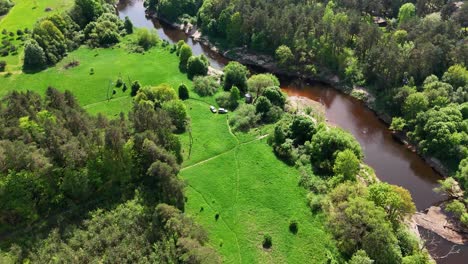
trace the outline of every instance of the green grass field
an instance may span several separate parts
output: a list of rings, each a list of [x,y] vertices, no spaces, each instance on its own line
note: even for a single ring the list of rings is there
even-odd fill
[[[331,237],[324,229],[322,216],[312,214],[306,204],[306,191],[298,185],[299,173],[294,167],[289,167],[276,158],[266,140],[267,129],[260,129],[252,133],[235,135],[231,133],[225,115],[212,114],[208,107],[212,99],[207,97],[207,102],[191,99],[186,101],[192,121],[191,130],[193,140],[191,154],[189,158],[189,138],[187,133],[182,136],[185,161],[181,176],[187,183],[187,199],[186,209],[188,213],[196,217],[197,221],[202,224],[209,233],[211,245],[222,254],[226,263],[325,263],[329,255],[336,257],[338,254]],[[263,236],[266,232],[273,237],[273,247],[268,250],[263,249],[262,244]],[[299,222],[299,232],[293,235],[289,230],[289,222],[292,218]],[[216,213],[220,215],[219,219],[215,220]]]
[[[155,85],[163,83],[167,83],[177,88],[179,84],[184,83],[191,87],[191,83],[184,74],[180,73],[178,69],[178,61],[176,55],[170,53],[167,49],[155,48],[144,54],[130,53],[123,47],[116,47],[109,49],[91,49],[83,47],[70,54],[56,66],[34,74],[16,74],[0,76],[0,97],[13,90],[32,90],[43,94],[47,87],[51,86],[61,90],[71,90],[75,95],[82,106],[92,113],[103,112],[110,116],[116,115],[122,111],[127,113],[131,106],[130,87],[130,81],[139,80],[142,85]],[[129,88],[125,93],[114,85],[120,75]],[[64,66],[74,60],[79,61],[79,66],[65,70]],[[107,100],[108,94],[112,95],[112,89],[116,89],[117,93],[111,100]],[[94,68],[94,74],[90,75],[90,68]]]
[[[0,23],[0,32],[5,29],[9,32],[15,32],[15,37],[13,38],[7,37],[11,42],[13,44],[19,48],[16,55],[10,55],[0,58],[0,60],[5,60],[7,63],[7,70],[12,71],[16,71],[21,69],[22,65],[23,48],[20,41],[16,39],[16,31],[19,29],[23,30],[27,28],[31,30],[38,19],[54,13],[55,12],[62,12],[69,9],[73,6],[74,0],[13,0],[15,6],[10,10],[8,14],[1,18]],[[52,11],[48,12],[45,11],[46,8],[52,8]],[[5,36],[1,35],[4,40]]]

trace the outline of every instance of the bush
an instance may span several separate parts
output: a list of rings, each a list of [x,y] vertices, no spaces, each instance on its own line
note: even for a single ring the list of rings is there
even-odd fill
[[[24,65],[23,67],[27,70],[37,70],[45,68],[46,64],[46,57],[43,49],[38,44],[35,40],[29,40],[31,41],[27,42],[25,46]]]
[[[468,213],[463,213],[460,218],[461,223],[465,226],[468,227]]]
[[[124,26],[127,34],[132,34],[133,32],[133,24],[129,18],[130,17],[126,16],[124,22]]]
[[[254,106],[249,104],[242,104],[236,112],[236,115],[231,118],[230,123],[234,130],[238,131],[242,131],[245,132],[256,126],[256,125],[260,119],[260,117],[256,114]]]
[[[194,87],[194,91],[199,95],[202,96],[211,96],[215,94],[219,86],[218,82],[217,82],[216,78],[215,78],[211,76],[196,76],[194,79],[193,83]]]
[[[263,248],[268,249],[272,247],[272,238],[269,234],[265,234],[264,237],[262,245],[263,245]]]
[[[466,211],[465,205],[461,202],[457,200],[455,200],[446,205],[446,211],[453,213],[456,217],[460,218]]]
[[[191,79],[196,76],[203,76],[207,75],[208,72],[209,62],[205,56],[203,55],[199,55],[201,56],[192,56],[188,59],[187,64],[187,74],[189,78],[190,79]]]
[[[237,102],[232,102],[231,98],[231,94],[228,92],[223,92],[223,93],[217,96],[216,99],[217,104],[221,107],[231,110],[235,109],[237,106]]]
[[[137,44],[145,50],[147,50],[156,45],[159,41],[159,37],[155,31],[156,30],[149,30],[145,28],[142,28],[138,30],[137,35]]]
[[[322,209],[322,205],[323,195],[318,195],[313,193],[309,193],[307,196],[308,204],[312,212],[315,213],[321,210]]]
[[[293,219],[294,220],[290,220],[289,227],[290,232],[294,234],[297,234],[298,230],[298,224],[297,220]]]
[[[7,64],[6,61],[0,61],[0,72],[4,72]]]
[[[118,88],[120,88],[124,83],[121,77],[119,77],[116,82],[115,86]]]
[[[90,68],[89,74],[92,75],[94,75],[95,71],[94,73],[94,68]]]
[[[178,49],[179,62],[179,66],[181,70],[186,70],[188,60],[192,55],[192,51],[190,47],[190,46],[185,43],[183,43]],[[180,41],[178,44],[179,45]]]
[[[224,80],[223,85],[225,90],[229,90],[234,86],[238,87],[242,92],[246,92],[247,88],[247,79],[248,69],[243,65],[237,62],[229,62],[229,63],[224,69]]]
[[[134,81],[131,86],[131,95],[132,97],[136,96],[137,93],[141,87],[141,83],[140,85],[139,81]]]
[[[178,89],[178,93],[179,99],[184,100],[188,99],[189,97],[189,91],[186,85],[182,83],[182,84],[179,85]]]

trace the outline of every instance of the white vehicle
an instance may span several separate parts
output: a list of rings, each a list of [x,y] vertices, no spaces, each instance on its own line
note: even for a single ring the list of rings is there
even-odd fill
[[[218,113],[223,114],[228,113],[228,110],[227,110],[223,108],[219,108],[218,111]]]
[[[216,113],[217,111],[215,107],[214,106],[210,106],[210,110],[212,113]]]

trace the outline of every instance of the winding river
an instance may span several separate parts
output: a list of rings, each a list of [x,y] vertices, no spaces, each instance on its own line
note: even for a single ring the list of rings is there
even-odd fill
[[[386,182],[404,187],[410,191],[418,210],[422,210],[442,200],[442,196],[434,192],[433,189],[441,177],[417,155],[393,139],[386,125],[379,120],[376,115],[360,102],[349,96],[343,94],[329,86],[320,84],[306,85],[298,85],[293,82],[289,84],[282,83],[282,89],[290,95],[297,95],[304,96],[319,102],[325,106],[328,121],[352,133],[360,143],[365,155],[365,162],[374,169],[379,179]],[[150,20],[145,17],[145,10],[143,6],[143,0],[121,0],[118,6],[120,18],[128,16],[136,27],[155,28],[162,39],[174,43],[180,40],[185,40],[191,47],[195,55],[203,54],[209,58],[212,67],[220,69],[227,64],[228,60],[200,43],[195,42],[180,30],[163,25],[156,20]],[[429,242],[426,246],[439,263],[468,263],[468,246],[456,246],[429,231],[420,229],[422,236]],[[459,253],[451,254],[451,250]]]

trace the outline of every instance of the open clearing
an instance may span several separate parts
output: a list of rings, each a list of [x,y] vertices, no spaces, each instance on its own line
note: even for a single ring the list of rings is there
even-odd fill
[[[206,229],[209,233],[211,245],[223,255],[226,263],[325,263],[328,256],[337,256],[338,254],[331,237],[324,229],[323,218],[319,215],[312,215],[306,203],[306,191],[298,186],[299,172],[295,169],[286,165],[275,157],[264,136],[254,136],[250,134],[240,134],[241,141],[231,133],[226,120],[227,116],[211,113],[208,108],[209,104],[192,99],[186,101],[192,121],[192,131],[193,141],[191,155],[188,160],[189,138],[187,132],[183,137],[185,162],[181,174],[182,178],[187,182],[187,198],[186,209],[189,214],[194,216]],[[262,249],[263,234],[271,234],[274,246],[268,250]],[[292,218],[299,222],[299,232],[293,235],[289,230],[289,222]],[[219,212],[219,219],[214,218]]]

